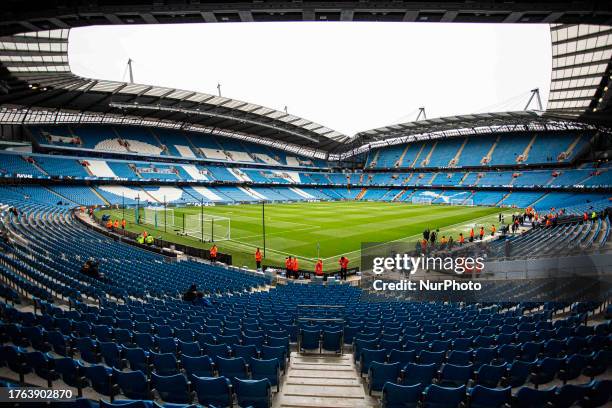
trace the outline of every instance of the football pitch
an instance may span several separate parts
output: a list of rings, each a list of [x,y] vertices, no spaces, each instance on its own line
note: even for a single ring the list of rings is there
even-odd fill
[[[337,269],[337,260],[342,254],[349,258],[352,266],[359,265],[361,243],[402,241],[416,243],[425,228],[440,229],[440,236],[452,234],[456,240],[460,231],[467,235],[470,227],[484,225],[487,231],[492,223],[498,225],[498,215],[501,211],[509,215],[512,211],[498,208],[437,205],[419,205],[403,203],[346,201],[348,202],[326,202],[265,204],[265,223],[266,255],[263,264],[282,266],[287,255],[299,257],[301,269],[313,269],[317,257],[322,258],[326,267],[330,269]],[[204,208],[204,215],[226,217],[231,220],[231,240],[217,241],[218,251],[233,255],[233,265],[255,267],[253,253],[257,247],[263,248],[262,204],[243,204],[239,205],[218,205]],[[212,244],[208,242],[201,242],[199,237],[186,236],[182,234],[181,222],[183,215],[200,214],[200,207],[173,208],[175,226],[157,227],[147,224],[134,224],[135,212],[134,208],[124,210],[128,230],[139,232],[146,231],[164,240],[208,249]],[[98,215],[109,213],[113,219],[122,219],[123,209],[99,210]]]

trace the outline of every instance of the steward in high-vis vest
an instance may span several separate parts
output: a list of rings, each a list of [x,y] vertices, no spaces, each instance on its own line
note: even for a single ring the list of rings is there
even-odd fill
[[[145,239],[143,235],[139,235],[136,239],[137,243],[142,244],[146,243],[145,242]]]
[[[255,253],[256,267],[258,269],[262,268],[261,267],[262,256],[261,252],[259,248],[257,248]]]
[[[146,244],[148,245],[152,245],[154,242],[154,237],[152,235],[148,235],[145,240]]]

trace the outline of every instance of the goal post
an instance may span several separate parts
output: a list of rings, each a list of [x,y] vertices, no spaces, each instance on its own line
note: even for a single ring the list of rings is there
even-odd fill
[[[172,208],[156,207],[145,207],[143,212],[143,216],[142,221],[146,224],[153,225],[155,228],[174,227],[174,211]]]
[[[473,199],[467,198],[459,198],[457,199],[451,199],[450,201],[450,205],[470,206],[473,206],[474,204]]]
[[[231,218],[207,214],[192,214],[190,215],[185,215],[184,222],[184,234],[204,241],[211,241],[209,242],[229,240],[231,239]]]
[[[430,205],[432,204],[433,199],[429,197],[414,197],[413,196],[412,201],[413,204]]]

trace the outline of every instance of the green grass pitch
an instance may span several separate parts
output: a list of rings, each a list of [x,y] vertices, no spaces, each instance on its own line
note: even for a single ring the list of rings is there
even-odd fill
[[[313,268],[317,255],[317,248],[326,268],[337,269],[337,260],[343,254],[349,257],[352,267],[359,264],[361,242],[384,242],[397,241],[416,242],[425,228],[440,229],[440,236],[452,234],[456,240],[460,231],[466,235],[471,226],[485,225],[487,232],[491,224],[498,226],[497,215],[503,211],[508,214],[513,211],[487,207],[474,207],[439,205],[419,205],[403,203],[347,201],[343,202],[326,202],[279,204],[265,204],[266,243],[266,257],[263,264],[283,266],[286,255],[298,256],[301,268]],[[231,240],[217,242],[219,251],[232,254],[234,265],[254,267],[254,253],[256,246],[263,249],[262,228],[262,204],[246,204],[240,205],[220,205],[203,208],[206,214],[231,218]],[[133,224],[135,209],[125,209],[128,230],[139,232],[145,230],[167,241],[208,248],[212,245],[197,238],[181,235],[182,214],[200,214],[200,207],[174,208],[175,229],[168,226],[166,230],[145,224],[137,225]],[[112,217],[121,219],[124,210],[101,210],[97,214],[110,213]]]

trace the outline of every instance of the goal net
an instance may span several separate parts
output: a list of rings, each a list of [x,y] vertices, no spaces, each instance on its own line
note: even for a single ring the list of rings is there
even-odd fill
[[[474,205],[473,199],[464,199],[461,198],[457,199],[451,199],[450,201],[450,205],[472,206]]]
[[[185,215],[184,222],[184,234],[205,241],[221,241],[231,239],[231,223],[230,218],[219,216],[215,216],[207,214],[194,214],[190,215]]]
[[[161,207],[145,207],[143,213],[143,217],[141,222],[152,225],[157,228],[174,227],[174,210],[172,209]]]
[[[412,199],[412,203],[415,204],[425,204],[429,205],[432,204],[432,198],[428,197],[413,197]]]

